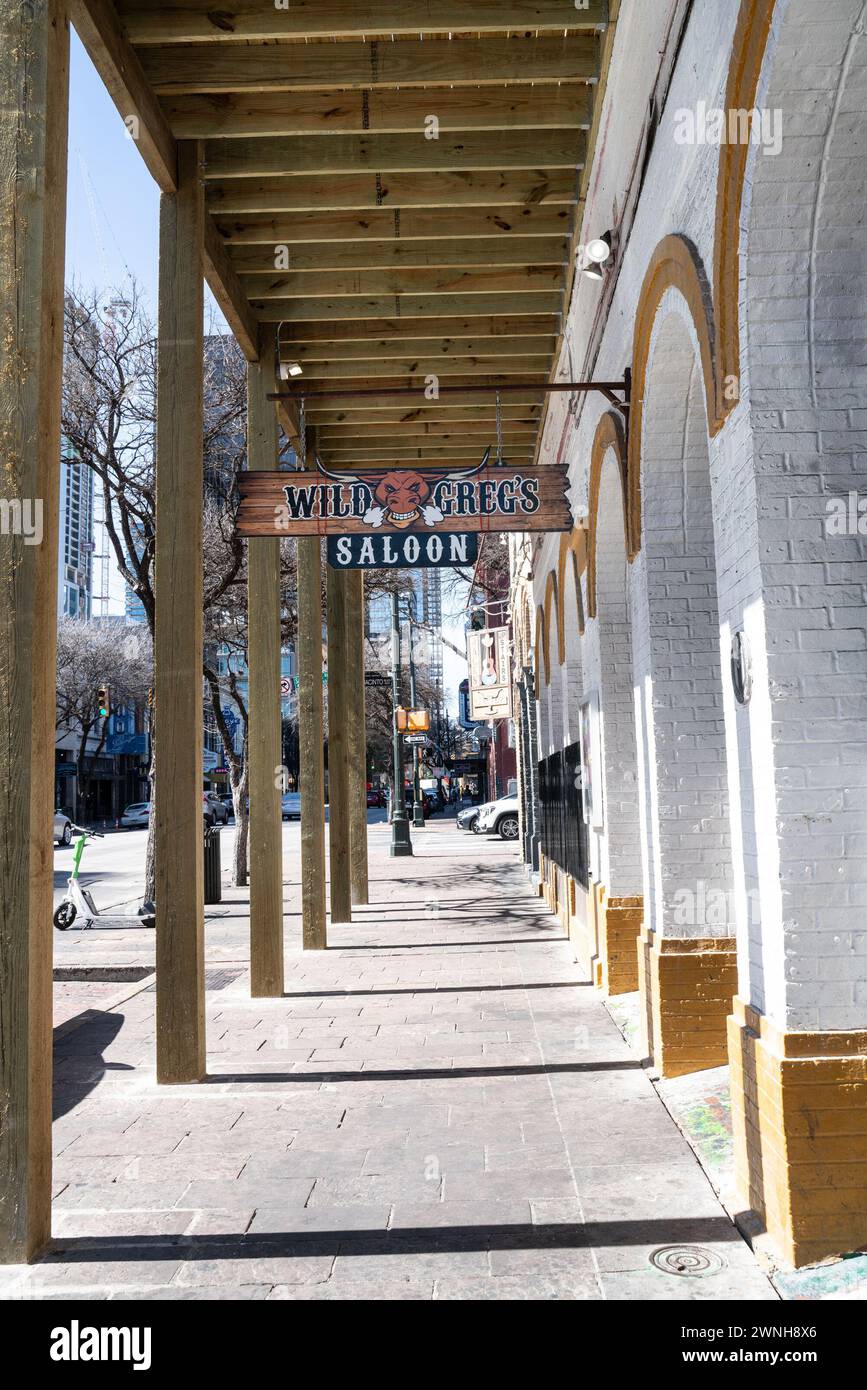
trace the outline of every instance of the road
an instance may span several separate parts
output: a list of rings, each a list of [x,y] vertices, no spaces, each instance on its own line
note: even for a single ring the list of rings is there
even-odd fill
[[[120,903],[136,902],[142,897],[147,834],[146,829],[108,833],[104,839],[89,840],[82,861],[81,881],[91,892],[97,907],[104,912]],[[74,844],[68,847],[56,847],[54,861],[54,906],[63,898],[74,855]],[[234,833],[234,819],[221,829],[221,861],[224,869],[230,868]],[[283,825],[284,851],[297,850],[300,837],[299,821],[290,821]],[[368,813],[368,825],[384,824],[387,818],[383,809],[370,809]]]

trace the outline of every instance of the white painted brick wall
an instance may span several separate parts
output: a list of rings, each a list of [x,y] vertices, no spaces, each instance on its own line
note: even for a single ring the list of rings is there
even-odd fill
[[[671,769],[674,695],[692,697],[701,716],[678,770],[682,795],[728,797],[730,874],[737,925],[741,993],[780,1023],[798,1029],[867,1028],[867,536],[828,536],[827,501],[853,490],[867,499],[867,52],[863,0],[780,0],[757,104],[783,112],[783,149],[773,157],[751,148],[742,221],[740,402],[709,447],[718,617],[716,694],[722,696],[723,745],[718,698],[681,664],[684,625],[707,619],[702,648],[712,647],[712,610],[697,560],[708,553],[639,555],[629,573],[637,767],[642,792],[640,848],[651,916],[665,899],[661,825],[668,821],[658,771]],[[566,327],[573,367],[578,374],[613,379],[631,362],[634,312],[648,260],[663,236],[674,231],[690,239],[709,277],[713,266],[718,152],[713,146],[678,146],[673,139],[674,112],[699,100],[721,107],[739,0],[696,0],[655,145],[597,357],[585,358],[601,290],[580,276]],[[603,153],[590,184],[583,239],[611,227],[623,196],[662,39],[663,7],[627,2],[621,12],[617,50],[603,120]],[[587,505],[590,447],[603,403],[589,396],[570,423],[565,448],[575,510]],[[710,813],[699,842],[689,827],[675,831],[668,852],[725,874],[724,826]],[[732,632],[746,631],[753,658],[753,695],[747,707],[736,705],[728,672]],[[599,623],[589,622],[580,655],[583,689],[601,688]],[[548,415],[543,456],[558,458],[569,402],[556,396]],[[537,604],[557,557],[559,537],[547,537],[533,560]],[[562,737],[572,733],[571,684],[567,673]],[[610,849],[603,836],[596,872],[610,882]],[[712,751],[698,745],[712,711]]]

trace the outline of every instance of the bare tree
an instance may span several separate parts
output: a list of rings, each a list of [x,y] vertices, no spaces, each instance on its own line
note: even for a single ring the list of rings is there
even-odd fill
[[[56,728],[75,736],[77,743],[75,763],[77,787],[76,819],[81,818],[96,761],[104,751],[111,717],[122,707],[142,706],[152,679],[152,645],[147,631],[137,627],[122,627],[110,622],[83,621],[65,617],[59,620],[57,637]],[[104,689],[106,701],[102,714],[98,697],[100,689]]]
[[[155,464],[157,333],[133,281],[118,291],[108,294],[71,289],[66,295],[65,344],[62,401],[62,431],[78,460],[92,469],[102,494],[106,529],[119,573],[142,604],[151,637],[154,631]],[[246,448],[246,365],[235,341],[227,336],[209,335],[205,341],[203,454],[205,482],[206,531],[213,538],[215,515],[220,544],[206,546],[205,614],[227,603],[231,606],[245,579],[244,547],[233,531],[237,473],[244,464]],[[146,898],[153,898],[155,881],[153,817],[146,858]],[[227,724],[214,709],[231,769],[235,752]],[[204,671],[213,704],[215,696],[209,677],[214,665],[206,662]],[[236,823],[236,836],[245,838],[246,796],[243,819]],[[150,771],[152,799],[156,769],[152,758]]]

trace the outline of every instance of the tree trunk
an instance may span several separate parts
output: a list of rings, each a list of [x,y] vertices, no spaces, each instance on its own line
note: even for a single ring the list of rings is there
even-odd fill
[[[235,832],[232,861],[232,886],[246,886],[248,882],[248,856],[249,816],[247,804],[248,790],[248,763],[245,755],[239,767],[232,766],[230,779],[231,783],[235,821]]]

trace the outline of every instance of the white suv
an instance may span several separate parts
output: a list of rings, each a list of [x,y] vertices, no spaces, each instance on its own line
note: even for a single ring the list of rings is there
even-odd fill
[[[513,795],[508,795],[482,808],[477,824],[477,832],[483,834],[499,834],[503,840],[517,840],[519,833],[519,824],[518,813],[519,807],[518,798]]]

